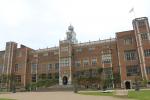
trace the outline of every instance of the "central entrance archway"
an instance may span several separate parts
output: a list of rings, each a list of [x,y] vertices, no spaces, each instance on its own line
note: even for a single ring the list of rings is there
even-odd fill
[[[126,81],[125,84],[126,89],[131,89],[131,85],[129,81]]]
[[[63,85],[67,85],[68,81],[68,79],[65,75],[63,78]]]

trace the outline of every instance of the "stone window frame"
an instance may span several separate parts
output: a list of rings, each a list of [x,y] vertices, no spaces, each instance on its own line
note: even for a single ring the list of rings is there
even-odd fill
[[[125,45],[129,45],[133,44],[133,37],[127,37],[125,38],[124,39],[124,43]]]
[[[135,76],[139,75],[140,71],[140,67],[137,65],[128,65],[130,66],[126,66],[126,73],[127,77],[134,76]]]
[[[83,66],[88,66],[89,64],[89,59],[85,58],[87,59],[83,59]]]
[[[142,40],[148,40],[148,33],[140,33],[140,36]]]
[[[97,58],[92,58],[91,61],[91,65],[94,65],[94,67],[97,63]]]
[[[144,56],[146,57],[150,57],[150,49],[145,49],[144,52]]]
[[[137,54],[136,50],[125,50],[124,53],[124,57],[126,61],[135,60],[137,60]]]

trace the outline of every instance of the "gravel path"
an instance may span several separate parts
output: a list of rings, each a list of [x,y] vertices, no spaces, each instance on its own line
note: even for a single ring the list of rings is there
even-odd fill
[[[124,99],[112,97],[106,96],[92,96],[86,95],[76,94],[72,92],[24,92],[22,93],[14,93],[4,94],[0,94],[0,98],[11,98],[19,100],[128,100],[130,99],[126,99],[122,98]]]

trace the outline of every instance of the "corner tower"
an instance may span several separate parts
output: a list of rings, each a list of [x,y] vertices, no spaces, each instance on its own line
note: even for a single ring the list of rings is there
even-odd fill
[[[149,26],[148,19],[147,17],[140,17],[142,18],[138,18],[134,19],[132,23],[133,23],[133,27],[135,35],[137,48],[139,61],[139,65],[141,70],[142,78],[148,80],[148,78],[146,70],[146,66],[147,66],[145,62],[144,50],[148,49],[149,46],[147,45],[150,45],[150,30]]]

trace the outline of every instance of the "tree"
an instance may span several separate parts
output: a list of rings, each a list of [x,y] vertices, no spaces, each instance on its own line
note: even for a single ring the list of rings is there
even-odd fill
[[[102,77],[102,74],[103,74],[103,68],[98,68],[97,72],[98,72],[98,79],[99,79],[98,84],[97,83],[98,87],[97,88],[100,89],[100,87],[102,87],[103,86],[103,77]],[[102,84],[100,85],[100,84]],[[102,86],[101,85],[102,85]]]
[[[11,87],[12,79],[12,75],[6,74],[1,74],[0,79],[1,77],[1,90],[3,86],[3,89],[5,87],[7,91],[10,91]]]
[[[113,73],[113,77],[114,85],[115,89],[117,86],[118,83],[120,87],[121,83],[120,85],[121,82],[121,78],[120,73]]]

